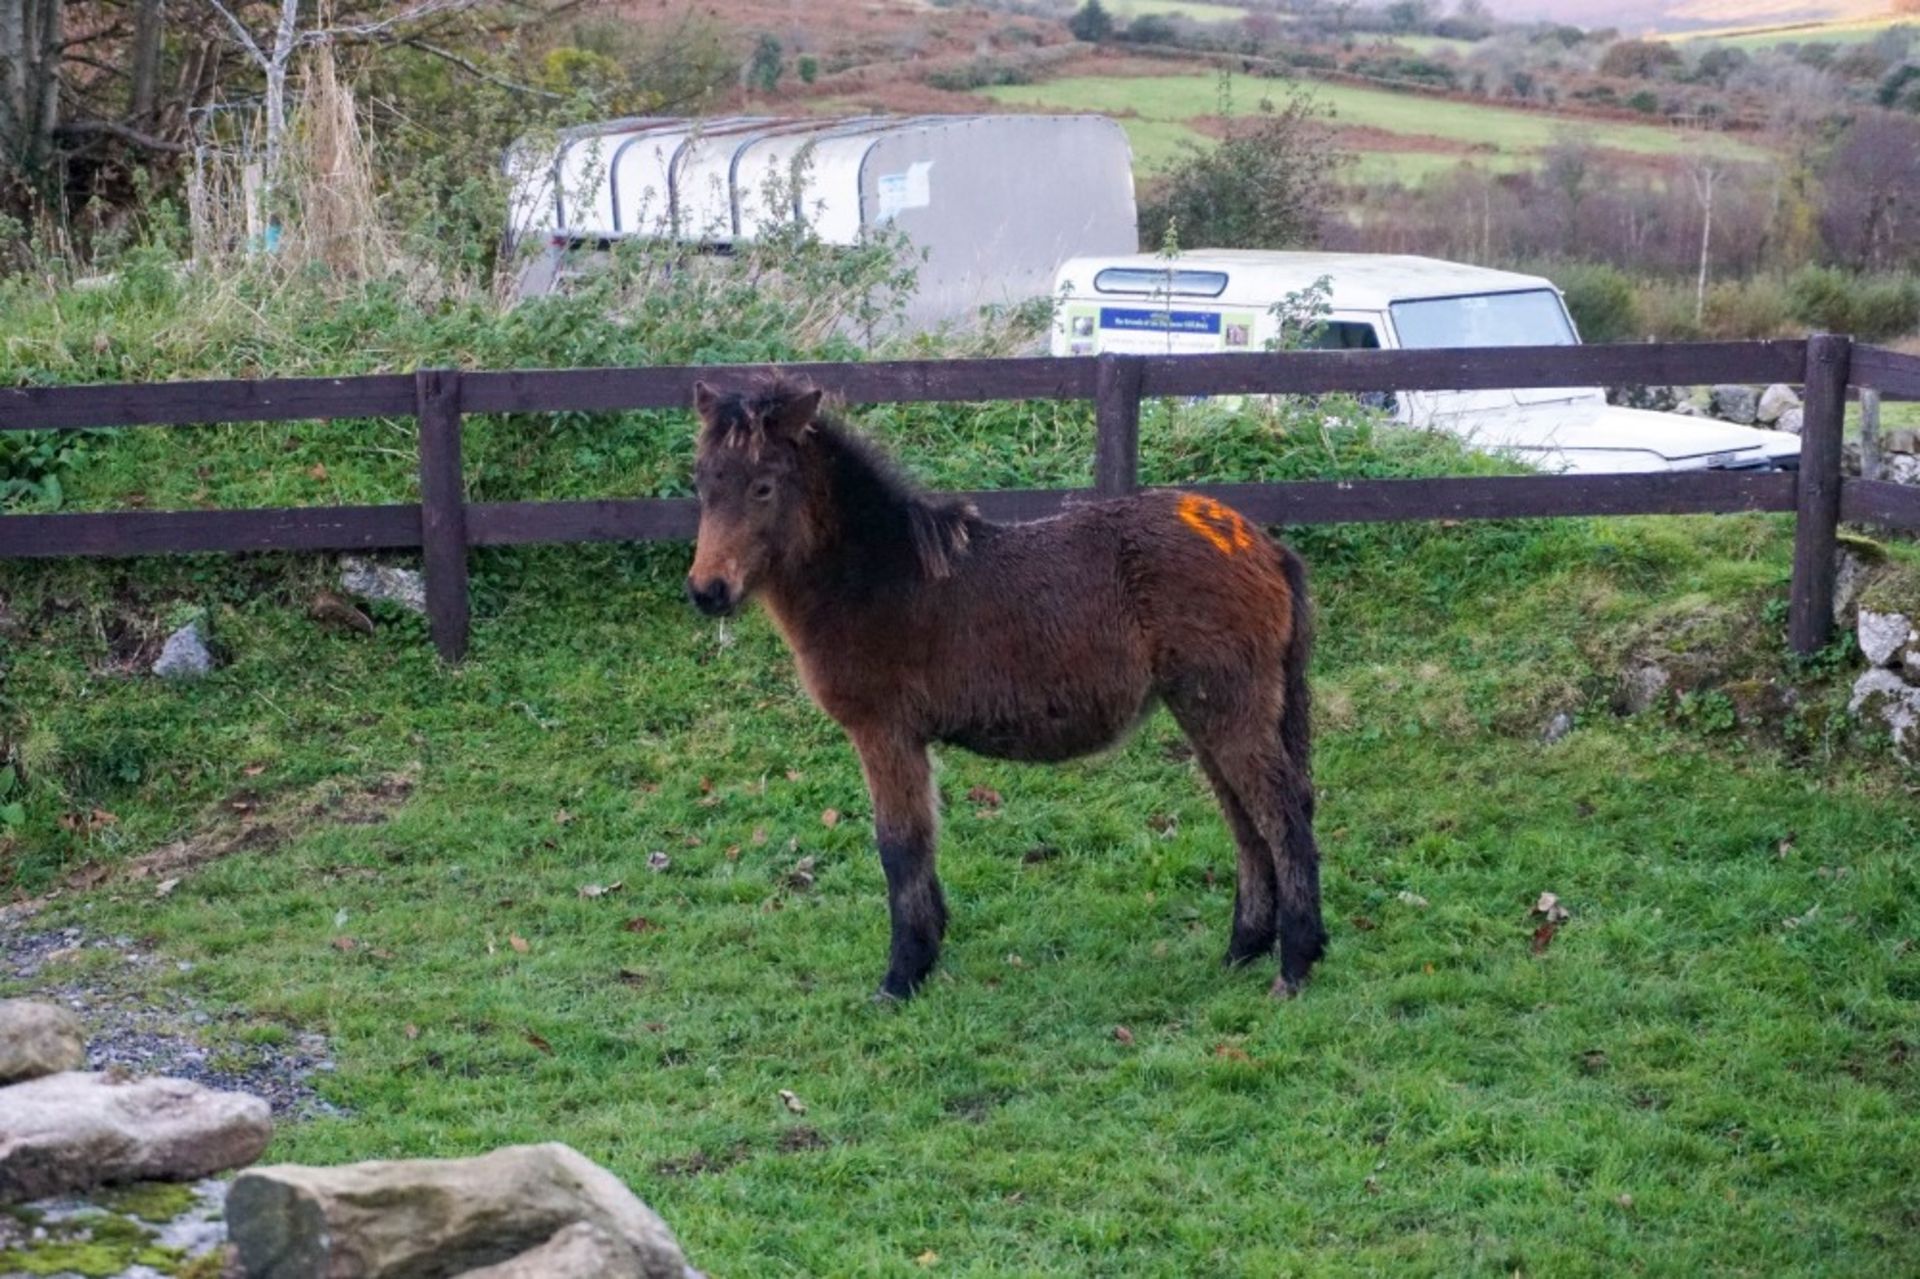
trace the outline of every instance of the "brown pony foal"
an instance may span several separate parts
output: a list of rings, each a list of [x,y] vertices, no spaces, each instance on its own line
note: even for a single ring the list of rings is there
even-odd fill
[[[687,593],[702,613],[720,617],[759,597],[790,646],[808,693],[848,732],[864,767],[889,894],[892,956],[878,997],[910,997],[936,962],[948,915],[935,870],[936,804],[928,751],[936,741],[1011,760],[1061,761],[1112,745],[1163,701],[1192,743],[1238,843],[1237,894],[1227,963],[1281,951],[1275,996],[1295,993],[1324,949],[1309,763],[1308,608],[1302,561],[1230,509],[1202,496],[1163,491],[1077,505],[1050,520],[1004,525],[983,520],[968,505],[926,497],[865,440],[818,412],[822,393],[771,377],[732,393],[697,384],[699,533]]]

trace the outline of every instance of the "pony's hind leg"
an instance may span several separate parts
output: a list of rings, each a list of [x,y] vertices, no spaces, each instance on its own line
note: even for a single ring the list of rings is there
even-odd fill
[[[1235,967],[1272,952],[1278,938],[1276,859],[1255,822],[1221,772],[1207,747],[1195,742],[1195,753],[1216,795],[1236,845],[1236,890],[1231,933],[1225,964]]]
[[[890,964],[876,998],[907,999],[916,991],[937,960],[947,921],[947,909],[935,871],[936,811],[926,744],[883,732],[855,732],[850,734],[859,753],[874,806],[876,840],[887,881],[891,924]]]
[[[1205,705],[1190,707],[1171,704],[1217,787],[1236,797],[1241,813],[1250,819],[1270,859],[1273,893],[1272,917],[1281,955],[1281,973],[1272,992],[1279,997],[1296,993],[1323,952],[1327,941],[1321,915],[1317,845],[1313,836],[1314,797],[1308,772],[1290,759],[1269,719],[1251,713],[1229,716],[1206,712]],[[1247,882],[1245,843],[1236,824],[1235,833],[1242,850],[1242,887]],[[1240,940],[1241,912],[1236,908],[1235,947]],[[1230,824],[1235,819],[1223,795]],[[1214,707],[1225,699],[1211,699]]]

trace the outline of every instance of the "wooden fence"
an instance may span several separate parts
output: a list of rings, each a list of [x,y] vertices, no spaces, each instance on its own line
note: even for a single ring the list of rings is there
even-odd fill
[[[970,493],[989,518],[1037,518],[1089,497],[1124,494],[1138,487],[1139,409],[1145,397],[1773,382],[1804,386],[1803,444],[1799,472],[1720,471],[1590,476],[1459,477],[1193,486],[1268,524],[1769,511],[1797,514],[1789,638],[1798,652],[1813,652],[1830,640],[1837,529],[1842,519],[1920,530],[1920,489],[1842,477],[1844,410],[1852,387],[1873,387],[1887,400],[1920,400],[1920,358],[1821,334],[1805,341],[1173,356],[1129,356],[786,365],[786,369],[853,403],[1092,399],[1097,409],[1094,488]],[[745,371],[724,366],[480,372],[434,369],[408,375],[0,389],[0,431],[402,416],[418,419],[420,503],[312,508],[0,515],[0,557],[127,556],[162,553],[422,549],[432,636],[448,661],[464,655],[469,631],[467,552],[471,546],[690,538],[698,515],[690,498],[468,503],[462,483],[462,424],[465,414],[656,409],[687,406],[696,378],[722,382]]]

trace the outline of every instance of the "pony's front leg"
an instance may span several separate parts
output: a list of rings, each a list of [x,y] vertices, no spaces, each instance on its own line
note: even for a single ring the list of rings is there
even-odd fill
[[[947,920],[946,906],[935,870],[936,808],[926,743],[881,731],[851,733],[861,759],[874,808],[876,840],[888,887],[892,937],[889,967],[876,999],[906,999],[913,995],[937,960]]]

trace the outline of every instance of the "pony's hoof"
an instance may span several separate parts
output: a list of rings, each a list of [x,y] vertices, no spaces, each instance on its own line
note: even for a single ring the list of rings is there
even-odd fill
[[[1304,992],[1306,982],[1305,978],[1294,980],[1283,975],[1276,978],[1270,989],[1270,997],[1278,1001],[1291,1000]]]
[[[905,997],[892,993],[883,987],[876,990],[870,998],[870,1002],[877,1007],[897,1007],[905,1002]]]

